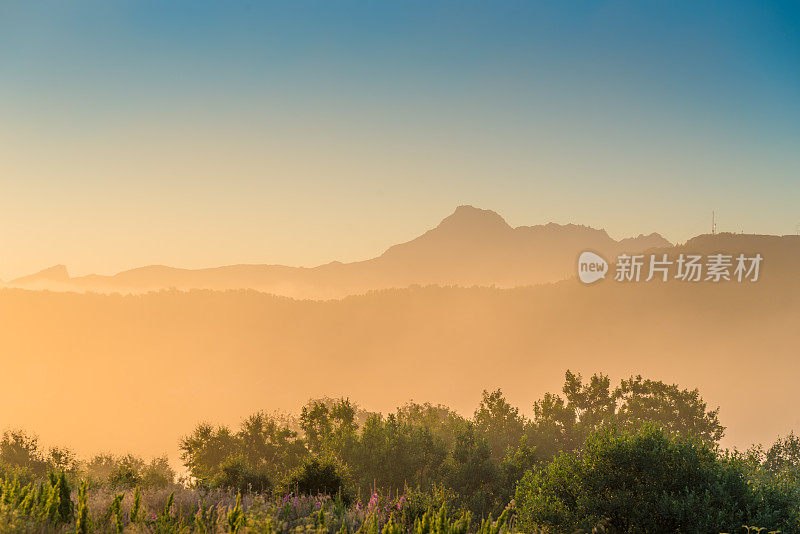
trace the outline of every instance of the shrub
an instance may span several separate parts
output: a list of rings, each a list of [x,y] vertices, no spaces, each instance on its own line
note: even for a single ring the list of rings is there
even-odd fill
[[[315,494],[340,495],[345,503],[349,503],[351,499],[349,494],[346,490],[344,477],[341,466],[332,459],[321,460],[316,458],[312,458],[307,460],[288,478],[285,489],[289,492],[293,491],[300,494]]]
[[[272,489],[272,481],[267,473],[251,466],[242,457],[231,457],[224,461],[220,467],[218,474],[210,481],[213,487],[233,489],[240,492],[248,492],[252,491],[263,492]]]
[[[582,452],[561,454],[543,468],[528,472],[518,486],[516,500],[522,531],[534,531],[540,526],[560,532],[589,528],[597,524],[606,524],[616,532],[710,532],[739,531],[742,524],[754,523],[751,519],[770,520],[769,528],[785,528],[791,520],[791,510],[773,500],[767,500],[747,482],[745,471],[738,462],[727,456],[720,457],[705,443],[685,437],[669,436],[655,426],[646,425],[636,431],[621,432],[614,428],[602,429],[591,435]],[[769,509],[778,503],[779,509]]]
[[[142,471],[144,467],[144,461],[132,455],[128,455],[119,459],[109,475],[107,480],[112,487],[119,488],[132,488],[142,483]]]

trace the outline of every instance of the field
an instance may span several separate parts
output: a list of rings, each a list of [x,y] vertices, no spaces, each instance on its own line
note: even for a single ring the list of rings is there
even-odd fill
[[[298,415],[256,413],[242,420],[238,428],[200,424],[179,443],[185,475],[178,476],[165,457],[149,459],[103,454],[80,459],[64,447],[42,448],[36,437],[21,431],[7,431],[0,442],[0,467],[4,476],[0,494],[0,529],[4,532],[233,532],[398,533],[599,532],[731,532],[750,524],[781,532],[800,532],[800,439],[790,434],[765,449],[724,450],[718,445],[725,432],[716,409],[710,409],[698,391],[635,376],[613,385],[607,376],[595,375],[586,379],[567,370],[561,394],[546,394],[535,403],[531,419],[507,402],[501,390],[487,391],[469,419],[442,405],[406,403],[388,415],[367,412],[346,398],[309,400]]]

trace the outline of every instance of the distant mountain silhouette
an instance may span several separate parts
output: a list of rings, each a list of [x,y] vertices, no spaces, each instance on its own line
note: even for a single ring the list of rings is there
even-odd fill
[[[39,289],[54,288],[61,285],[69,287],[71,279],[65,265],[59,264],[30,275],[15,279],[8,283],[9,285],[31,289]]]
[[[580,225],[551,223],[544,225],[512,227],[497,213],[469,206],[460,206],[436,227],[408,242],[392,246],[379,257],[361,262],[346,263],[334,262],[312,268],[289,267],[278,265],[238,265],[192,270],[160,266],[148,266],[122,272],[112,276],[92,275],[69,278],[63,265],[60,271],[47,274],[55,268],[9,282],[8,286],[39,289],[49,284],[52,289],[135,292],[172,288],[183,289],[254,289],[279,295],[303,298],[334,298],[379,289],[407,287],[411,285],[441,285],[514,287],[559,281],[574,275],[576,257],[584,250],[593,250],[603,255],[614,256],[620,252],[637,253],[651,249],[672,246],[667,240],[656,233],[615,241],[605,231]]]
[[[709,255],[718,254],[731,255],[734,264],[738,255],[742,254],[749,258],[759,254],[763,257],[759,272],[759,283],[777,285],[785,289],[800,287],[797,274],[800,270],[800,236],[794,235],[777,236],[771,235],[721,233],[712,235],[706,234],[694,237],[685,243],[668,249],[655,249],[650,252],[659,255],[667,252],[670,259],[674,261],[680,254],[701,255],[706,261]]]

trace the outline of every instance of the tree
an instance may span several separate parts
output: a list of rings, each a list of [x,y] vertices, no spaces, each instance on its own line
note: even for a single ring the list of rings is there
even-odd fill
[[[563,398],[555,394],[546,393],[542,399],[534,403],[534,417],[529,432],[532,442],[536,444],[536,449],[543,458],[550,459],[560,451],[571,451],[577,449],[582,443],[583,434],[577,431],[577,415],[572,407],[568,407]]]
[[[397,409],[397,419],[402,423],[429,428],[433,435],[442,440],[446,450],[451,450],[454,444],[456,433],[467,425],[468,421],[463,417],[446,406],[427,403],[422,404],[412,402],[408,402]]]
[[[764,456],[764,467],[769,471],[775,474],[791,472],[796,475],[800,474],[800,438],[792,432],[785,437],[777,439],[775,443],[768,449]]]
[[[262,468],[256,467],[248,463],[246,459],[242,456],[232,456],[225,459],[219,467],[219,470],[214,477],[207,481],[209,486],[221,488],[234,489],[240,492],[246,492],[251,491],[262,492],[271,489],[273,482],[269,474]]]
[[[64,447],[50,447],[49,454],[47,460],[48,468],[55,471],[65,471],[69,473],[74,473],[78,467],[78,462],[73,452]]]
[[[484,389],[480,407],[475,411],[473,419],[477,431],[481,433],[487,438],[491,451],[492,459],[496,462],[500,462],[505,456],[507,452],[519,443],[524,434],[527,422],[524,417],[519,414],[519,409],[510,405],[504,397],[500,388],[490,393]]]
[[[564,397],[548,393],[534,404],[534,416],[529,433],[541,458],[552,458],[558,451],[573,451],[579,449],[591,433],[608,424],[617,424],[626,428],[635,428],[647,422],[654,423],[666,432],[685,436],[692,435],[709,444],[714,444],[722,438],[724,431],[718,420],[718,410],[708,410],[697,389],[691,390],[681,389],[676,385],[669,385],[660,381],[646,380],[639,376],[624,380],[612,392],[609,378],[601,374],[594,374],[588,383],[584,383],[580,375],[567,371],[563,388]]]
[[[110,485],[115,488],[132,488],[142,483],[142,472],[145,466],[144,459],[129,454],[118,459],[107,479]]]
[[[788,527],[792,513],[790,509],[768,509],[771,504],[748,485],[745,470],[732,458],[717,455],[712,447],[701,440],[667,433],[654,424],[645,424],[634,430],[623,431],[613,426],[603,428],[591,435],[582,451],[560,454],[543,468],[530,471],[518,485],[516,501],[522,531],[531,531],[542,526],[559,532],[590,528],[603,523],[616,532],[731,532],[746,524],[771,518],[772,524],[758,524],[772,529]]]
[[[681,435],[692,435],[709,444],[714,444],[723,437],[725,428],[721,425],[718,419],[719,408],[708,411],[706,402],[701,397],[698,389],[689,390],[680,388],[676,385],[668,385],[660,381],[646,380],[639,375],[623,381],[614,391],[614,400],[617,405],[616,418],[620,424],[630,427],[638,425],[643,421],[652,421],[666,432]]]
[[[276,419],[262,412],[252,415],[243,422],[237,436],[240,452],[247,464],[266,473],[271,477],[276,478],[282,474],[297,467],[307,455],[307,450],[303,441],[298,438],[297,432],[290,430],[287,426],[279,424]]]
[[[344,501],[349,502],[350,498],[345,485],[345,476],[343,476],[343,468],[334,459],[321,460],[317,458],[310,458],[292,473],[287,482],[287,491],[295,491],[301,494],[315,494],[341,495]]]
[[[565,374],[565,381],[562,389],[565,399],[553,394],[546,394],[544,398],[534,404],[534,417],[531,429],[531,434],[538,451],[546,458],[550,458],[558,452],[575,450],[581,446],[589,434],[604,424],[614,419],[615,411],[615,403],[610,388],[610,380],[606,375],[594,374],[587,385],[583,383],[580,374],[574,374],[568,370]]]
[[[175,481],[176,473],[169,464],[167,456],[153,458],[150,462],[144,465],[141,472],[142,485],[146,487],[161,488],[171,486]]]
[[[509,449],[499,465],[499,479],[497,493],[495,499],[495,506],[493,512],[495,516],[505,508],[513,498],[517,484],[528,471],[534,469],[538,464],[539,460],[537,456],[535,448],[528,445],[528,440],[527,436],[522,436],[518,445]]]
[[[190,474],[202,485],[218,487],[234,487],[243,491],[251,489],[266,489],[302,463],[308,454],[304,441],[284,423],[279,423],[274,417],[259,411],[243,421],[238,432],[234,433],[228,428],[223,426],[215,428],[207,424],[200,424],[192,434],[181,440],[181,456]]]
[[[497,492],[498,470],[496,463],[492,461],[490,447],[485,436],[476,431],[474,424],[470,424],[457,432],[454,446],[443,467],[443,477],[445,484],[459,494],[468,508],[479,516],[488,515],[493,509]]]
[[[344,459],[350,467],[360,487],[368,488],[374,485],[386,490],[401,491],[406,485],[426,487],[434,483],[447,452],[443,441],[434,435],[428,426],[409,423],[392,414],[385,418],[376,413],[367,419],[351,454]]]
[[[31,477],[41,477],[47,473],[47,462],[39,449],[38,437],[27,434],[23,431],[19,430],[5,431],[0,442],[0,463],[8,467],[17,469]]]
[[[220,466],[229,458],[237,453],[236,436],[226,427],[222,426],[215,428],[205,423],[197,426],[192,434],[182,439],[180,445],[182,459],[191,476],[195,478],[200,484],[207,484],[220,474]]]
[[[333,455],[339,458],[347,455],[357,438],[358,425],[356,421],[356,407],[347,399],[341,399],[334,400],[328,399],[311,401],[302,408],[300,418],[308,449],[311,453],[319,455]]]

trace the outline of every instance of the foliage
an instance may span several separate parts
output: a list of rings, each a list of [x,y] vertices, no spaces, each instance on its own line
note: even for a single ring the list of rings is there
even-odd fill
[[[706,402],[701,398],[698,390],[681,389],[675,385],[668,385],[660,381],[646,380],[639,376],[624,380],[612,391],[608,376],[600,374],[593,375],[588,383],[584,383],[580,375],[567,371],[563,388],[564,397],[549,393],[534,404],[534,415],[529,434],[541,459],[552,459],[559,451],[574,451],[580,448],[592,432],[607,424],[614,424],[620,427],[634,429],[645,423],[654,423],[668,433],[685,436],[694,436],[711,445],[716,443],[723,437],[724,429],[718,421],[718,409],[708,411]]]
[[[328,495],[341,495],[346,502],[351,499],[345,486],[345,480],[342,474],[342,468],[333,459],[323,460],[312,458],[304,462],[288,479],[286,489],[300,494],[315,495],[321,494]]]
[[[609,377],[594,374],[588,381],[567,371],[561,395],[547,394],[534,404],[531,415],[507,402],[501,390],[485,391],[470,419],[444,406],[409,402],[387,415],[365,411],[346,398],[309,400],[297,418],[256,412],[235,429],[203,423],[180,441],[181,455],[189,477],[178,481],[166,457],[147,460],[137,456],[101,454],[81,463],[67,448],[41,449],[37,438],[20,431],[6,431],[0,442],[0,532],[260,532],[394,534],[409,532],[498,534],[515,531],[518,525],[528,532],[577,529],[634,532],[673,530],[713,532],[716,527],[740,531],[743,524],[764,525],[788,533],[800,531],[800,440],[791,433],[765,450],[759,447],[743,452],[721,452],[716,444],[723,434],[716,410],[709,410],[697,391],[631,376],[613,389]]]
[[[345,454],[353,444],[358,426],[355,419],[356,415],[356,407],[347,399],[340,399],[333,402],[314,400],[302,408],[300,418],[308,449],[312,454],[323,455],[340,455]]]
[[[174,483],[175,477],[175,472],[171,467],[166,456],[154,458],[147,462],[140,457],[129,454],[121,456],[116,456],[108,454],[98,454],[91,458],[81,470],[86,477],[96,483],[104,483],[115,489],[123,489],[137,487],[167,487]]]
[[[25,507],[26,488],[13,481],[0,482],[0,532],[30,532],[75,533],[148,532],[184,534],[196,533],[249,532],[291,532],[297,534],[371,533],[376,534],[464,534],[471,531],[486,534],[499,534],[509,532],[509,515],[505,514],[496,521],[490,519],[475,522],[469,512],[445,503],[434,505],[432,500],[415,492],[392,498],[374,493],[368,503],[357,502],[348,506],[341,499],[324,495],[271,497],[261,495],[224,492],[211,492],[201,496],[199,490],[177,489],[165,496],[161,488],[149,488],[139,492],[142,509],[138,519],[126,505],[132,501],[130,493],[108,493],[108,488],[100,486],[92,487],[83,479],[77,492],[76,514],[71,522],[65,523],[48,519],[45,505],[42,509]],[[423,499],[413,506],[409,502]],[[423,500],[428,504],[423,508]]]
[[[30,478],[44,476],[47,472],[47,462],[39,448],[37,437],[29,435],[19,430],[5,431],[0,442],[0,463],[6,473],[11,470],[16,470],[16,473]]]
[[[498,463],[511,449],[517,446],[524,435],[528,421],[519,413],[519,409],[510,405],[505,399],[500,389],[490,392],[484,390],[481,402],[474,414],[473,420],[477,431],[486,436],[491,452],[492,459]]]
[[[474,425],[470,424],[458,432],[452,453],[443,468],[445,484],[459,494],[468,508],[480,516],[488,515],[493,507],[499,473],[496,465],[492,460],[488,440],[475,429]]]
[[[438,479],[440,468],[447,454],[443,440],[435,435],[429,427],[412,423],[394,414],[384,417],[375,413],[367,419],[360,433],[353,441],[349,454],[343,456],[344,461],[350,466],[357,483],[360,487],[376,487],[390,491],[401,491],[409,484],[428,487]]]
[[[87,484],[84,480],[80,485],[78,493],[78,498],[76,510],[75,533],[78,534],[88,534],[91,527],[89,516],[89,510],[87,496]]]
[[[267,491],[272,487],[273,483],[268,473],[263,469],[258,469],[247,462],[245,458],[240,456],[236,457],[233,456],[225,459],[219,467],[219,471],[209,482],[212,487],[230,488],[239,491]]]
[[[240,490],[255,489],[261,490],[269,488],[277,480],[282,478],[299,465],[308,454],[304,442],[298,438],[297,433],[262,411],[246,419],[236,433],[225,427],[214,427],[208,424],[202,424],[180,442],[181,456],[191,476],[200,484],[207,487],[232,487]]]
[[[792,513],[788,507],[772,508],[777,504],[749,485],[745,468],[732,457],[718,454],[702,440],[668,434],[653,423],[628,432],[613,428],[602,428],[591,435],[581,452],[560,454],[544,467],[527,473],[518,487],[515,500],[519,513],[521,528],[529,530],[542,527],[559,531],[591,528],[594,524],[605,523],[616,532],[716,532],[738,530],[742,524],[770,520],[769,526],[784,529],[790,526]]]

